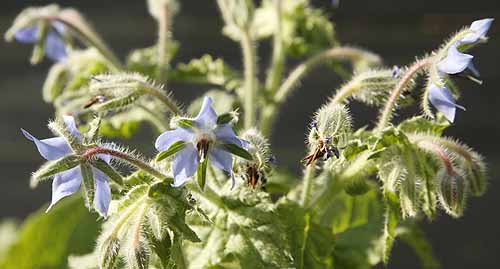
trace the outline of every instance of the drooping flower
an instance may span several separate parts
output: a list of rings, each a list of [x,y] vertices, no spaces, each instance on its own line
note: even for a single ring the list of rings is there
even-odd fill
[[[203,170],[203,163],[209,161],[214,166],[230,174],[234,188],[234,181],[232,165],[232,153],[244,158],[247,152],[244,150],[245,142],[237,137],[229,123],[217,123],[218,117],[212,106],[212,99],[209,97],[205,97],[200,111],[196,117],[191,120],[187,120],[188,124],[183,125],[174,130],[165,132],[158,137],[155,143],[156,149],[161,152],[171,152],[177,147],[172,166],[174,178],[173,186],[181,186],[196,172],[200,165]]]
[[[82,183],[82,172],[79,165],[68,170],[55,174],[52,185],[52,199],[48,211],[59,201],[65,197],[73,194],[78,191]],[[74,154],[73,150],[67,140],[63,137],[56,137],[40,140],[35,137],[25,130],[21,129],[22,132],[27,139],[34,142],[41,156],[47,160],[52,161]],[[106,216],[108,211],[109,205],[111,198],[111,193],[108,181],[108,177],[101,171],[95,167],[91,166],[94,180],[95,194],[93,202],[94,206],[101,215]],[[81,141],[82,135],[77,129],[74,118],[70,116],[62,116],[67,129],[74,138]],[[97,157],[109,164],[111,157],[108,155],[100,155]]]
[[[64,61],[67,57],[67,53],[64,41],[62,36],[65,30],[64,25],[59,22],[55,21],[50,23],[50,28],[47,33],[45,38],[44,45],[44,50],[47,57],[54,61]],[[20,29],[14,34],[14,38],[19,42],[29,44],[33,44],[37,42],[39,37],[40,30],[38,26],[31,26],[24,28]]]
[[[450,91],[446,86],[440,87],[433,83],[430,83],[428,91],[428,98],[432,105],[446,117],[448,121],[453,122],[455,117],[456,108],[461,108],[459,109],[465,110],[464,106],[457,105]]]
[[[457,107],[465,111],[465,108],[456,104],[454,99],[448,88],[445,85],[441,87],[437,85],[440,84],[447,79],[445,75],[453,75],[461,73],[468,69],[477,77],[479,76],[479,72],[472,63],[473,56],[462,51],[468,48],[461,45],[473,44],[477,42],[481,39],[485,38],[488,31],[493,21],[494,20],[490,18],[474,21],[469,28],[469,32],[459,39],[450,44],[446,52],[446,56],[441,59],[437,64],[437,78],[440,82],[431,82],[428,87],[428,98],[435,108],[442,113],[450,122],[454,122],[455,113]],[[471,79],[476,80],[474,78],[468,77]]]
[[[475,43],[481,39],[486,37],[486,35],[494,19],[490,18],[474,21],[471,25],[469,29],[470,32],[465,35],[465,36],[458,40],[448,48],[447,54],[438,64],[438,70],[444,73],[449,74],[455,74],[463,72],[467,67],[476,75],[480,73],[477,70],[472,64],[473,56],[460,51],[459,47],[464,44],[470,44]]]

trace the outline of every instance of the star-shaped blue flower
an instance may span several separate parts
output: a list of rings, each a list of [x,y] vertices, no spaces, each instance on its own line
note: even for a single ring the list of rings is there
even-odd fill
[[[45,41],[44,47],[45,53],[47,57],[56,62],[63,61],[67,58],[67,53],[64,41],[62,35],[64,31],[64,25],[59,22],[55,21],[51,23],[50,29],[48,32]],[[39,30],[39,26],[31,26],[19,30],[14,34],[14,38],[19,42],[29,44],[33,44],[37,42],[38,38]]]
[[[165,132],[158,137],[154,145],[158,151],[166,151],[173,145],[180,141],[185,142],[182,149],[176,153],[173,161],[172,168],[174,179],[173,186],[182,186],[197,170],[199,165],[207,158],[213,166],[230,174],[234,185],[234,181],[232,165],[232,156],[230,151],[227,146],[232,145],[242,149],[246,146],[245,141],[238,138],[234,132],[230,124],[217,124],[218,117],[212,106],[212,99],[205,96],[200,112],[192,121],[192,126],[180,127],[174,130]]]
[[[52,200],[47,212],[59,201],[65,197],[73,194],[78,191],[82,182],[82,177],[80,165],[73,168],[59,173],[55,175],[52,185]],[[26,138],[34,142],[41,156],[47,160],[56,160],[74,153],[65,138],[61,137],[57,137],[40,140],[35,137],[22,128],[21,130]],[[92,171],[95,184],[94,206],[102,216],[106,216],[108,211],[109,205],[111,198],[111,192],[108,182],[108,178],[103,172],[92,166]],[[63,119],[68,130],[75,139],[82,140],[82,135],[77,129],[73,116],[64,116]],[[111,157],[108,155],[99,155],[98,157],[109,164]]]

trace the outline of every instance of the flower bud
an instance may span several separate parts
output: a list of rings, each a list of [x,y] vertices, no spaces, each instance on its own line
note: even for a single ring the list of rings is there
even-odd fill
[[[260,132],[255,129],[249,129],[242,134],[241,138],[249,143],[246,145],[248,152],[253,156],[252,160],[248,160],[241,158],[237,158],[236,163],[236,174],[244,179],[248,185],[254,188],[260,183],[263,188],[264,188],[272,169],[271,165],[274,161],[274,158],[271,154],[269,144],[267,140]]]
[[[454,217],[460,217],[463,213],[464,208],[466,200],[467,188],[467,183],[462,175],[455,171],[447,171],[446,169],[442,169],[437,173],[438,187],[438,195],[441,205],[445,210],[448,214]]]

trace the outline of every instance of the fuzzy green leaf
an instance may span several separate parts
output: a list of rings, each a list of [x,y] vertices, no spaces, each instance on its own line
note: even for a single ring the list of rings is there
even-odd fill
[[[238,188],[231,190],[228,183],[221,190],[219,196],[207,188],[203,195],[199,197],[202,208],[214,223],[207,222],[198,215],[192,215],[188,222],[200,237],[203,243],[201,244],[187,243],[185,249],[187,268],[240,268],[244,269],[265,268],[293,268],[293,263],[286,238],[287,234],[282,225],[283,219],[277,215],[275,206],[271,201],[269,195],[246,188]],[[203,199],[207,196],[215,198],[210,202]],[[214,206],[217,200],[222,207]]]
[[[29,216],[20,228],[18,237],[15,241],[7,250],[3,258],[0,259],[0,268],[7,269],[59,268],[67,268],[67,258],[69,254],[79,255],[91,252],[97,235],[99,224],[96,220],[95,216],[90,214],[83,205],[81,197],[74,195],[59,202],[57,206],[45,214],[46,206]]]
[[[287,200],[282,200],[278,207],[278,214],[282,219],[286,220],[284,224],[291,250],[291,253],[294,259],[294,266],[299,269],[310,268],[314,269],[333,268],[333,262],[334,236],[329,228],[314,223],[311,215],[294,202]]]

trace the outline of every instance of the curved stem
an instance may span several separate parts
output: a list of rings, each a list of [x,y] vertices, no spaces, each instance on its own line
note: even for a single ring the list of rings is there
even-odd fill
[[[112,51],[106,44],[95,32],[86,22],[82,16],[75,10],[71,9],[67,9],[63,11],[56,17],[54,19],[63,23],[67,26],[73,31],[76,36],[84,42],[96,48],[115,68],[119,70],[124,68],[122,63],[115,55]]]
[[[410,67],[408,69],[396,85],[391,94],[380,116],[376,129],[379,132],[383,130],[389,123],[392,117],[393,112],[397,102],[401,95],[413,78],[418,72],[432,64],[433,60],[432,56],[423,59],[416,62]]]
[[[172,178],[168,177],[142,160],[136,157],[130,155],[123,152],[108,148],[100,147],[95,147],[87,149],[82,155],[82,158],[89,159],[96,155],[101,154],[109,155],[118,158],[127,162],[134,166],[155,177],[161,180],[169,181],[173,181]]]
[[[315,161],[312,161],[306,168],[304,175],[304,179],[301,197],[301,205],[305,208],[309,207],[308,206],[310,193],[312,186],[313,180],[315,172]]]
[[[169,109],[176,115],[181,114],[181,110],[180,109],[174,101],[166,94],[158,89],[149,87],[150,86],[145,86],[141,87],[143,91],[159,100]]]
[[[244,90],[244,126],[246,129],[251,128],[255,124],[256,112],[256,77],[256,52],[254,43],[250,34],[248,31],[242,31],[241,45],[243,54],[244,74],[244,79],[245,83]]]
[[[277,111],[282,102],[287,98],[303,77],[310,71],[321,64],[333,59],[347,59],[354,62],[362,59],[366,59],[370,58],[372,62],[380,61],[379,57],[369,52],[360,49],[349,47],[335,47],[319,53],[313,56],[293,69],[284,82],[283,82],[270,102],[262,111],[260,122],[260,130],[266,135],[268,135],[277,114]]]

